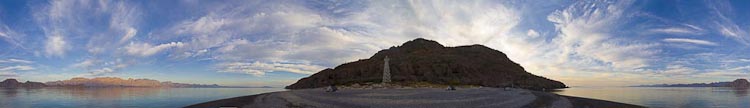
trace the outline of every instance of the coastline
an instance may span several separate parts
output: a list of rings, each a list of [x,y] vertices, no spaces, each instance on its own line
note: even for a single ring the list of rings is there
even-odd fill
[[[387,89],[343,89],[337,92],[326,92],[320,87],[315,89],[306,89],[274,92],[245,96],[223,99],[186,106],[185,108],[207,108],[230,107],[243,107],[247,108],[258,107],[522,107],[526,108],[545,107],[576,108],[580,107],[599,108],[609,108],[613,107],[622,108],[643,108],[643,106],[634,105],[610,101],[569,96],[559,95],[551,93],[521,89],[514,89],[506,90],[498,88],[461,88],[455,91],[445,91],[444,89],[432,88]]]

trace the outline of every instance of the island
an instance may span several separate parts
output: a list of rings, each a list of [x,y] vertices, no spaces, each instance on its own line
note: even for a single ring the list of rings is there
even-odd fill
[[[286,91],[268,93],[224,99],[187,106],[185,108],[205,108],[236,107],[251,108],[316,107],[332,108],[339,107],[438,107],[529,107],[533,108],[542,107],[571,108],[569,107],[640,108],[640,106],[608,101],[560,95],[544,92],[555,89],[568,88],[561,82],[532,74],[524,70],[522,66],[514,62],[501,52],[482,45],[475,45],[447,47],[429,39],[417,38],[401,45],[379,51],[369,58],[343,64],[332,68],[326,69],[301,79],[285,88],[290,90]]]

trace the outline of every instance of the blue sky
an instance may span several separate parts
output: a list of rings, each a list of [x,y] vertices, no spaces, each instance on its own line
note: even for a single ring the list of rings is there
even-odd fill
[[[242,1],[218,0],[203,1],[141,0],[119,1],[96,1],[76,0],[56,1],[34,0],[13,0],[0,2],[0,78],[17,78],[23,81],[50,81],[68,79],[74,77],[104,77],[145,78],[179,82],[250,86],[272,85],[283,86],[323,69],[334,67],[339,64],[366,58],[378,51],[420,37],[435,40],[447,46],[482,44],[501,51],[532,73],[561,81],[572,86],[613,86],[647,84],[725,81],[750,77],[750,10],[750,1],[726,1],[722,0],[700,1],[573,1],[567,0],[549,1],[423,1],[383,0],[370,1],[348,0],[298,0]]]

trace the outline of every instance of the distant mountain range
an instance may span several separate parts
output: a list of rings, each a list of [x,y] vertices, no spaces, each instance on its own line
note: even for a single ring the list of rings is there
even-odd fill
[[[706,83],[702,83],[682,84],[663,84],[645,85],[641,85],[631,86],[634,87],[729,87],[742,88],[746,88],[750,87],[750,82],[747,81],[749,80],[743,79],[736,79],[736,80],[729,82],[720,82]]]
[[[0,83],[0,88],[17,88],[40,87],[152,87],[175,88],[271,88],[267,86],[259,87],[250,87],[228,86],[222,86],[215,84],[198,84],[176,83],[167,81],[165,82],[161,82],[157,80],[147,79],[133,79],[131,78],[125,79],[114,77],[99,77],[90,79],[86,78],[74,78],[67,80],[56,81],[52,81],[44,83],[27,81],[26,83],[20,83],[15,79],[7,79]]]
[[[177,83],[166,81],[168,82],[161,82],[157,80],[147,79],[136,79],[128,78],[130,79],[125,79],[114,77],[101,77],[89,79],[87,78],[82,78],[73,78],[68,80],[56,81],[46,82],[45,84],[49,86],[72,86],[95,87],[161,87],[184,88],[214,88],[223,87],[225,86],[220,86],[216,84],[195,84]]]

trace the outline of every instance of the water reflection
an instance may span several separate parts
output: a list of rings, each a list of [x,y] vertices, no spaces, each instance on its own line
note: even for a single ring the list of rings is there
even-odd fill
[[[48,88],[28,89],[21,88],[13,89],[6,89],[0,88],[0,108],[78,108],[82,107],[103,108],[149,108],[154,107],[163,108],[175,108],[208,101],[226,98],[278,91],[282,91],[285,89],[277,88],[68,88],[46,87]]]
[[[658,108],[670,108],[674,107],[689,108],[714,108],[721,107],[744,108],[750,108],[750,96],[748,96],[748,88],[709,87],[575,87],[552,92],[557,94],[582,97],[607,100],[618,102],[626,103]]]
[[[164,89],[170,89],[168,88],[55,88],[53,89],[57,89],[52,92],[62,92],[60,93],[53,93],[56,94],[67,94],[67,95],[79,98],[83,98],[104,99],[117,99],[131,97],[143,97],[156,94]]]
[[[733,90],[736,96],[739,97],[743,97],[748,96],[748,89],[750,88],[732,88],[735,90]]]
[[[3,95],[0,95],[0,96],[7,97],[16,97],[19,93],[19,91],[24,91],[21,93],[32,93],[40,91],[40,88],[0,88],[2,92]]]
[[[3,92],[4,96],[9,97],[15,97],[18,92],[17,93],[17,88],[1,88],[4,89]]]

